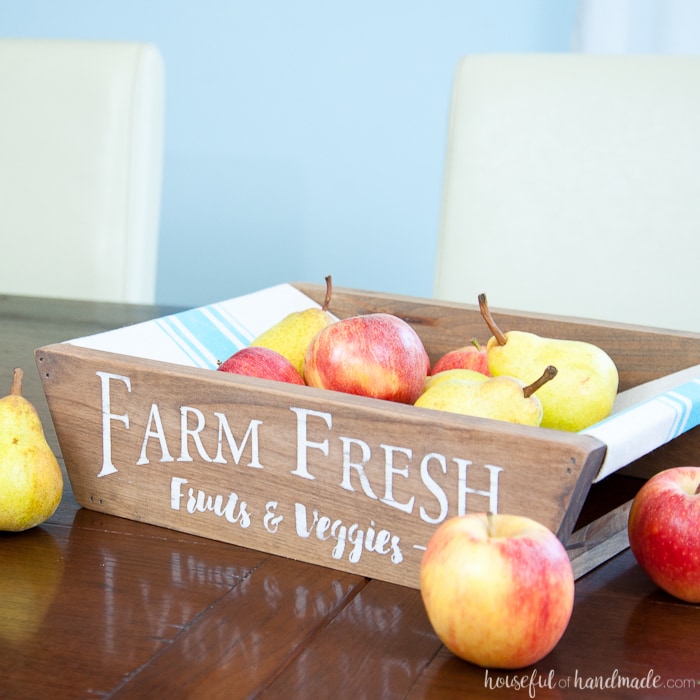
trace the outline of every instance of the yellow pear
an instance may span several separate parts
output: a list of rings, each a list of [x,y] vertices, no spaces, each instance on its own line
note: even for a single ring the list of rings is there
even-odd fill
[[[61,500],[63,488],[63,476],[55,456],[46,441],[40,419],[33,405],[22,396],[22,369],[15,368],[10,393],[0,400],[0,531],[23,531],[42,523],[54,513]]]
[[[288,359],[296,368],[302,376],[305,352],[311,341],[318,332],[335,321],[334,317],[328,312],[332,294],[332,286],[331,275],[325,278],[327,288],[323,306],[319,308],[314,307],[291,313],[262,333],[251,342],[250,346],[265,347],[274,350]]]
[[[456,368],[445,370],[433,375],[427,377],[424,385],[423,392],[424,393],[436,385],[444,381],[451,379],[459,379],[480,382],[487,380],[488,376],[476,370],[461,368]]]
[[[551,380],[557,373],[556,368],[549,366],[536,382],[528,386],[516,378],[503,376],[475,380],[455,378],[448,378],[436,384],[421,395],[414,405],[421,407],[538,427],[541,422],[543,413],[542,406],[535,392]]]
[[[544,413],[541,426],[573,432],[577,432],[607,417],[611,412],[619,384],[618,371],[614,362],[608,354],[596,345],[582,341],[547,338],[530,332],[516,331],[502,332],[493,319],[487,304],[485,295],[481,294],[478,299],[482,315],[493,334],[487,344],[487,356],[490,370],[493,376],[505,375],[514,376],[527,383],[537,376],[538,368],[550,364],[555,365],[558,370],[557,381],[542,387],[538,394]]]

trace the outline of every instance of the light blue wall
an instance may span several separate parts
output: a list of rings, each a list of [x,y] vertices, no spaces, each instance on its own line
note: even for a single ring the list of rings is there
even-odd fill
[[[342,3],[325,0],[243,2],[232,0],[0,0],[0,34],[10,36],[145,40],[160,46],[167,69],[166,152],[157,298],[162,303],[200,305],[284,281],[321,281],[329,272],[337,285],[423,296],[431,296],[450,85],[459,56],[474,52],[569,51],[576,15],[576,0],[358,0]]]

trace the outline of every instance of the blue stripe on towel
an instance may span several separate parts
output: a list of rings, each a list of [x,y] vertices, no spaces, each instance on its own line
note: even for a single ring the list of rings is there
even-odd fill
[[[216,324],[225,335],[239,348],[247,346],[253,338],[253,333],[240,322],[236,317],[232,315],[224,308],[219,305],[215,304],[205,308],[204,312],[211,316],[212,322]]]
[[[671,439],[676,437],[690,429],[700,424],[700,380],[692,380],[664,394],[663,397],[669,405],[673,404],[678,413],[677,419],[672,429]]]
[[[159,326],[177,345],[188,357],[196,367],[213,369],[217,367],[218,362],[223,361],[236,351],[249,343],[251,335],[242,325],[215,305],[211,305],[178,313],[156,320]]]

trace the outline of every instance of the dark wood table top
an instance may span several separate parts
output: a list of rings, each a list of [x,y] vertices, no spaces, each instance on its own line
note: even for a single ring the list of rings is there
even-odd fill
[[[679,602],[657,589],[635,563],[629,549],[577,581],[574,614],[565,635],[553,652],[533,667],[516,671],[487,671],[456,658],[442,646],[430,627],[418,591],[86,510],[76,505],[67,478],[64,497],[56,513],[46,523],[24,533],[0,533],[0,698],[335,698],[598,697],[631,698],[680,698],[700,696],[700,674],[697,650],[700,634],[700,607]],[[25,369],[24,394],[39,409],[50,445],[60,454],[32,352],[40,346],[163,315],[172,309],[0,296],[0,395],[8,394],[13,366]],[[621,478],[605,488],[623,490],[630,488]]]

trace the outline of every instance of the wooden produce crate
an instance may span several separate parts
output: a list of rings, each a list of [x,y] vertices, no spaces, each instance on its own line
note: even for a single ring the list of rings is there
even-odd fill
[[[417,588],[421,558],[430,535],[446,518],[474,510],[527,515],[550,527],[568,547],[577,577],[626,546],[626,518],[630,500],[612,501],[604,479],[591,488],[605,456],[606,444],[594,437],[434,411],[401,404],[234,375],[66,343],[36,349],[36,360],[74,494],[79,504],[85,508]],[[621,391],[700,363],[700,335],[505,311],[492,310],[502,330],[527,330],[546,336],[590,341],[605,349],[618,365]],[[490,334],[476,306],[335,288],[331,309],[338,318],[379,311],[395,314],[410,323],[421,337],[432,360],[476,336],[485,342]],[[700,430],[692,429],[631,465],[646,472],[699,460]],[[293,287],[322,304],[325,286],[294,283]],[[605,510],[591,508],[591,495],[607,491]],[[587,523],[581,515],[585,503],[595,519]]]

